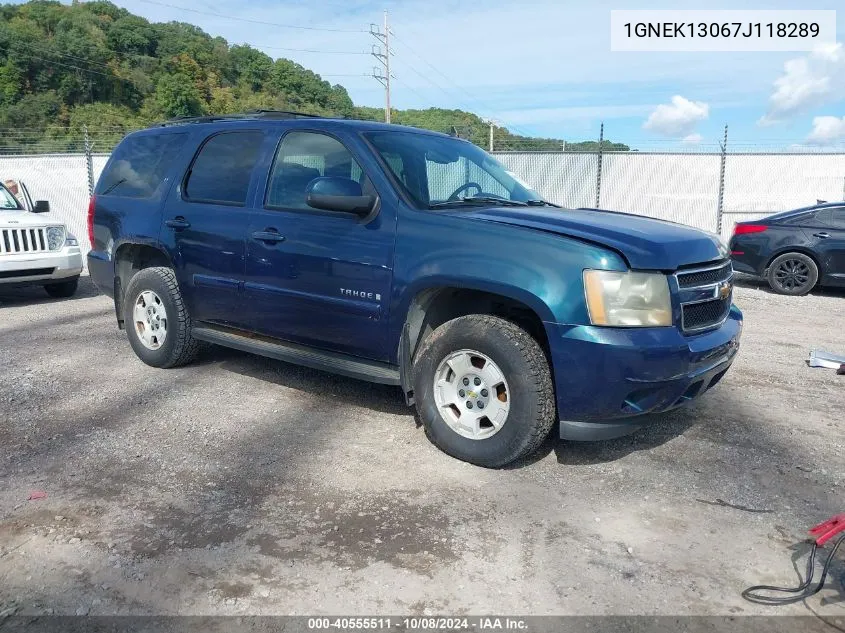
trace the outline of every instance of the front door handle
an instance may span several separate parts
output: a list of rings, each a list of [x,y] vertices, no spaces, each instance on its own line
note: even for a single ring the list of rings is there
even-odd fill
[[[263,231],[257,231],[252,233],[252,238],[258,241],[269,243],[276,243],[284,241],[285,237],[280,234],[277,230],[269,228]]]
[[[190,227],[192,225],[185,218],[181,216],[177,216],[177,217],[166,221],[165,224],[166,226],[175,230],[180,230],[185,229]]]
[[[821,232],[817,233],[814,233],[813,236],[823,239],[826,239],[831,237],[829,233],[825,232]]]

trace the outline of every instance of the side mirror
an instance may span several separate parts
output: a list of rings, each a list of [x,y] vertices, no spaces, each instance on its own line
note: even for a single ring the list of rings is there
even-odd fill
[[[375,203],[375,196],[363,194],[360,184],[354,180],[340,177],[319,177],[311,181],[306,190],[306,201],[309,206],[319,209],[351,213],[363,217],[367,216],[372,210]]]
[[[35,202],[34,208],[32,210],[33,213],[48,213],[50,210],[50,205],[48,201],[44,200],[40,200]]]

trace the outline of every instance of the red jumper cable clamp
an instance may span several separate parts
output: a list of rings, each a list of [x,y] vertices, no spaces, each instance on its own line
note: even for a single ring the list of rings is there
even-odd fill
[[[742,592],[742,597],[754,603],[772,605],[787,604],[803,600],[819,592],[823,588],[832,562],[837,551],[845,540],[845,513],[834,516],[809,530],[809,534],[815,538],[810,540],[812,547],[807,566],[806,579],[799,587],[790,588],[761,585],[750,587]],[[838,534],[841,534],[835,543],[823,566],[821,578],[816,586],[811,588],[815,571],[815,562],[817,551]],[[794,595],[781,597],[761,594],[760,591],[785,593]]]

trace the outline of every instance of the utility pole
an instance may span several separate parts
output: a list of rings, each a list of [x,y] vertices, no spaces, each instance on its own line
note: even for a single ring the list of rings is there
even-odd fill
[[[372,77],[384,86],[385,90],[385,122],[390,124],[391,120],[390,54],[388,11],[384,10],[384,32],[381,32],[376,24],[370,24],[370,34],[385,46],[383,53],[380,46],[373,45],[371,53],[384,67],[384,73],[382,74],[377,67],[374,67]]]
[[[494,128],[495,124],[493,120],[489,120],[489,152],[493,153],[494,149]]]

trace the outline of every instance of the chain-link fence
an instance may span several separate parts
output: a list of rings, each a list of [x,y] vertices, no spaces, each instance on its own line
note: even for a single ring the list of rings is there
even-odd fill
[[[845,199],[845,153],[748,153],[636,152],[495,152],[496,157],[548,200],[569,208],[592,207],[621,211],[674,221],[729,236],[736,222],[760,218],[777,212],[814,204],[820,200],[837,201]]]
[[[595,207],[632,213],[674,221],[730,236],[735,222],[758,218],[780,211],[813,204],[820,200],[836,201],[845,199],[845,152],[834,153],[692,152],[544,152],[512,151],[494,153],[507,168],[549,200],[568,208]],[[23,148],[0,147],[0,180],[16,179],[25,182],[34,200],[49,200],[53,216],[65,223],[88,250],[86,215],[89,193],[89,176],[95,183],[107,160],[118,135],[108,134],[80,139],[69,151],[43,143],[37,147]]]

